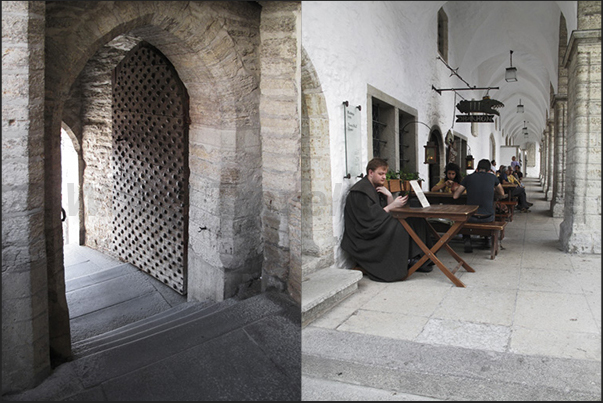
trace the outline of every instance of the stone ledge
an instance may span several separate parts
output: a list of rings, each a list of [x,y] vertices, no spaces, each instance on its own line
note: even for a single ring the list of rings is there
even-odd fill
[[[302,283],[302,327],[308,324],[330,309],[351,294],[357,289],[357,284],[363,276],[360,271],[339,269],[332,266],[327,268],[323,269],[309,275],[307,280]]]

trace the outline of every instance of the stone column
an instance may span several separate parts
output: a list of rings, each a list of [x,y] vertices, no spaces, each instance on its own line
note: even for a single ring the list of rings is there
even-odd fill
[[[48,313],[47,264],[44,224],[44,32],[45,2],[31,1],[7,1],[2,3],[2,235],[2,393],[15,392],[34,387],[50,374]]]
[[[597,1],[578,1],[578,29],[572,32],[563,64],[568,70],[568,91],[566,172],[564,220],[560,227],[560,242],[563,249],[571,253],[601,253],[601,33],[601,3]]]
[[[549,146],[548,125],[542,135],[543,142],[541,157],[541,184],[546,198],[546,189],[548,185],[548,176]]]
[[[555,134],[554,127],[552,119],[547,119],[548,145],[548,149],[547,156],[548,154],[547,169],[547,184],[545,194],[545,200],[550,201],[552,197],[553,187],[554,169],[555,157],[554,159],[555,141]]]
[[[281,2],[262,1],[261,24],[261,84],[260,113],[263,168],[263,207],[262,216],[264,240],[264,264],[262,272],[262,290],[272,289],[285,290],[297,301],[301,302],[301,158],[301,1]],[[283,90],[274,91],[275,87]]]
[[[553,217],[562,218],[564,209],[564,196],[565,168],[565,129],[567,114],[567,100],[566,96],[556,96],[554,104],[555,112],[555,124],[554,122],[555,142],[553,183],[551,203],[551,213]]]
[[[546,148],[544,134],[543,132],[542,136],[542,140],[541,138],[538,151],[540,154],[540,164],[538,168],[540,172],[539,176],[538,174],[538,178],[540,181],[540,186],[544,186],[544,162],[545,158],[544,157],[546,153]]]
[[[553,99],[554,120],[555,142],[556,147],[554,152],[555,160],[553,178],[553,191],[551,203],[551,216],[562,219],[564,210],[565,174],[566,154],[565,156],[566,144],[567,99],[567,93],[568,73],[563,64],[563,59],[567,50],[567,28],[565,19],[562,14],[560,17],[559,32],[558,63],[558,81],[557,92]]]

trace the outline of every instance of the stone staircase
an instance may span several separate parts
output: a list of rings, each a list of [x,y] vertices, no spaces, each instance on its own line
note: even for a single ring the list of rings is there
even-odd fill
[[[38,387],[17,395],[3,396],[3,400],[68,400],[83,401],[136,400],[140,401],[163,400],[280,400],[301,400],[301,336],[299,307],[285,294],[266,292],[244,300],[229,299],[218,303],[185,303],[126,326],[74,343],[75,359],[60,366]]]
[[[178,329],[187,326],[194,326],[194,322],[205,319],[210,315],[217,314],[222,311],[235,304],[234,300],[229,299],[221,303],[203,302],[194,302],[181,304],[170,309],[140,321],[132,323],[114,330],[95,336],[89,338],[79,342],[73,343],[72,350],[75,358],[80,358],[123,346],[129,343],[135,343],[141,340],[156,336],[162,333]]]

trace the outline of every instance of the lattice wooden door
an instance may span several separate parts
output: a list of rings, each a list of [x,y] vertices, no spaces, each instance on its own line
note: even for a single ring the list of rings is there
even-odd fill
[[[186,280],[188,233],[188,95],[174,68],[167,58],[149,44],[142,42],[123,59],[113,72],[113,98],[112,102],[113,122],[113,203],[114,229],[113,248],[119,257],[158,279],[182,294],[186,294]]]

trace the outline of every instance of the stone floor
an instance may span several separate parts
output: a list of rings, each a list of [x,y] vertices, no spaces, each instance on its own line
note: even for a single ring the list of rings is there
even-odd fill
[[[601,357],[601,255],[568,255],[559,249],[559,226],[563,219],[552,218],[539,182],[533,178],[525,178],[528,200],[534,203],[530,213],[516,213],[506,228],[503,246],[495,260],[490,260],[490,250],[477,247],[474,237],[474,253],[465,254],[461,240],[452,240],[451,245],[475,270],[475,274],[459,269],[456,274],[467,287],[457,287],[435,267],[431,273],[415,273],[405,282],[387,283],[372,282],[365,275],[359,283],[357,292],[302,330],[302,400],[354,399],[343,387],[341,395],[328,395],[324,385],[308,370],[304,371],[304,359],[319,353],[313,349],[315,338],[338,335],[344,340],[351,334],[371,336],[371,339],[396,340],[434,346],[445,346],[492,353],[594,362],[600,369]],[[454,260],[442,249],[437,256],[452,268]],[[375,400],[407,400],[398,398],[384,399],[382,390],[375,389]]]

